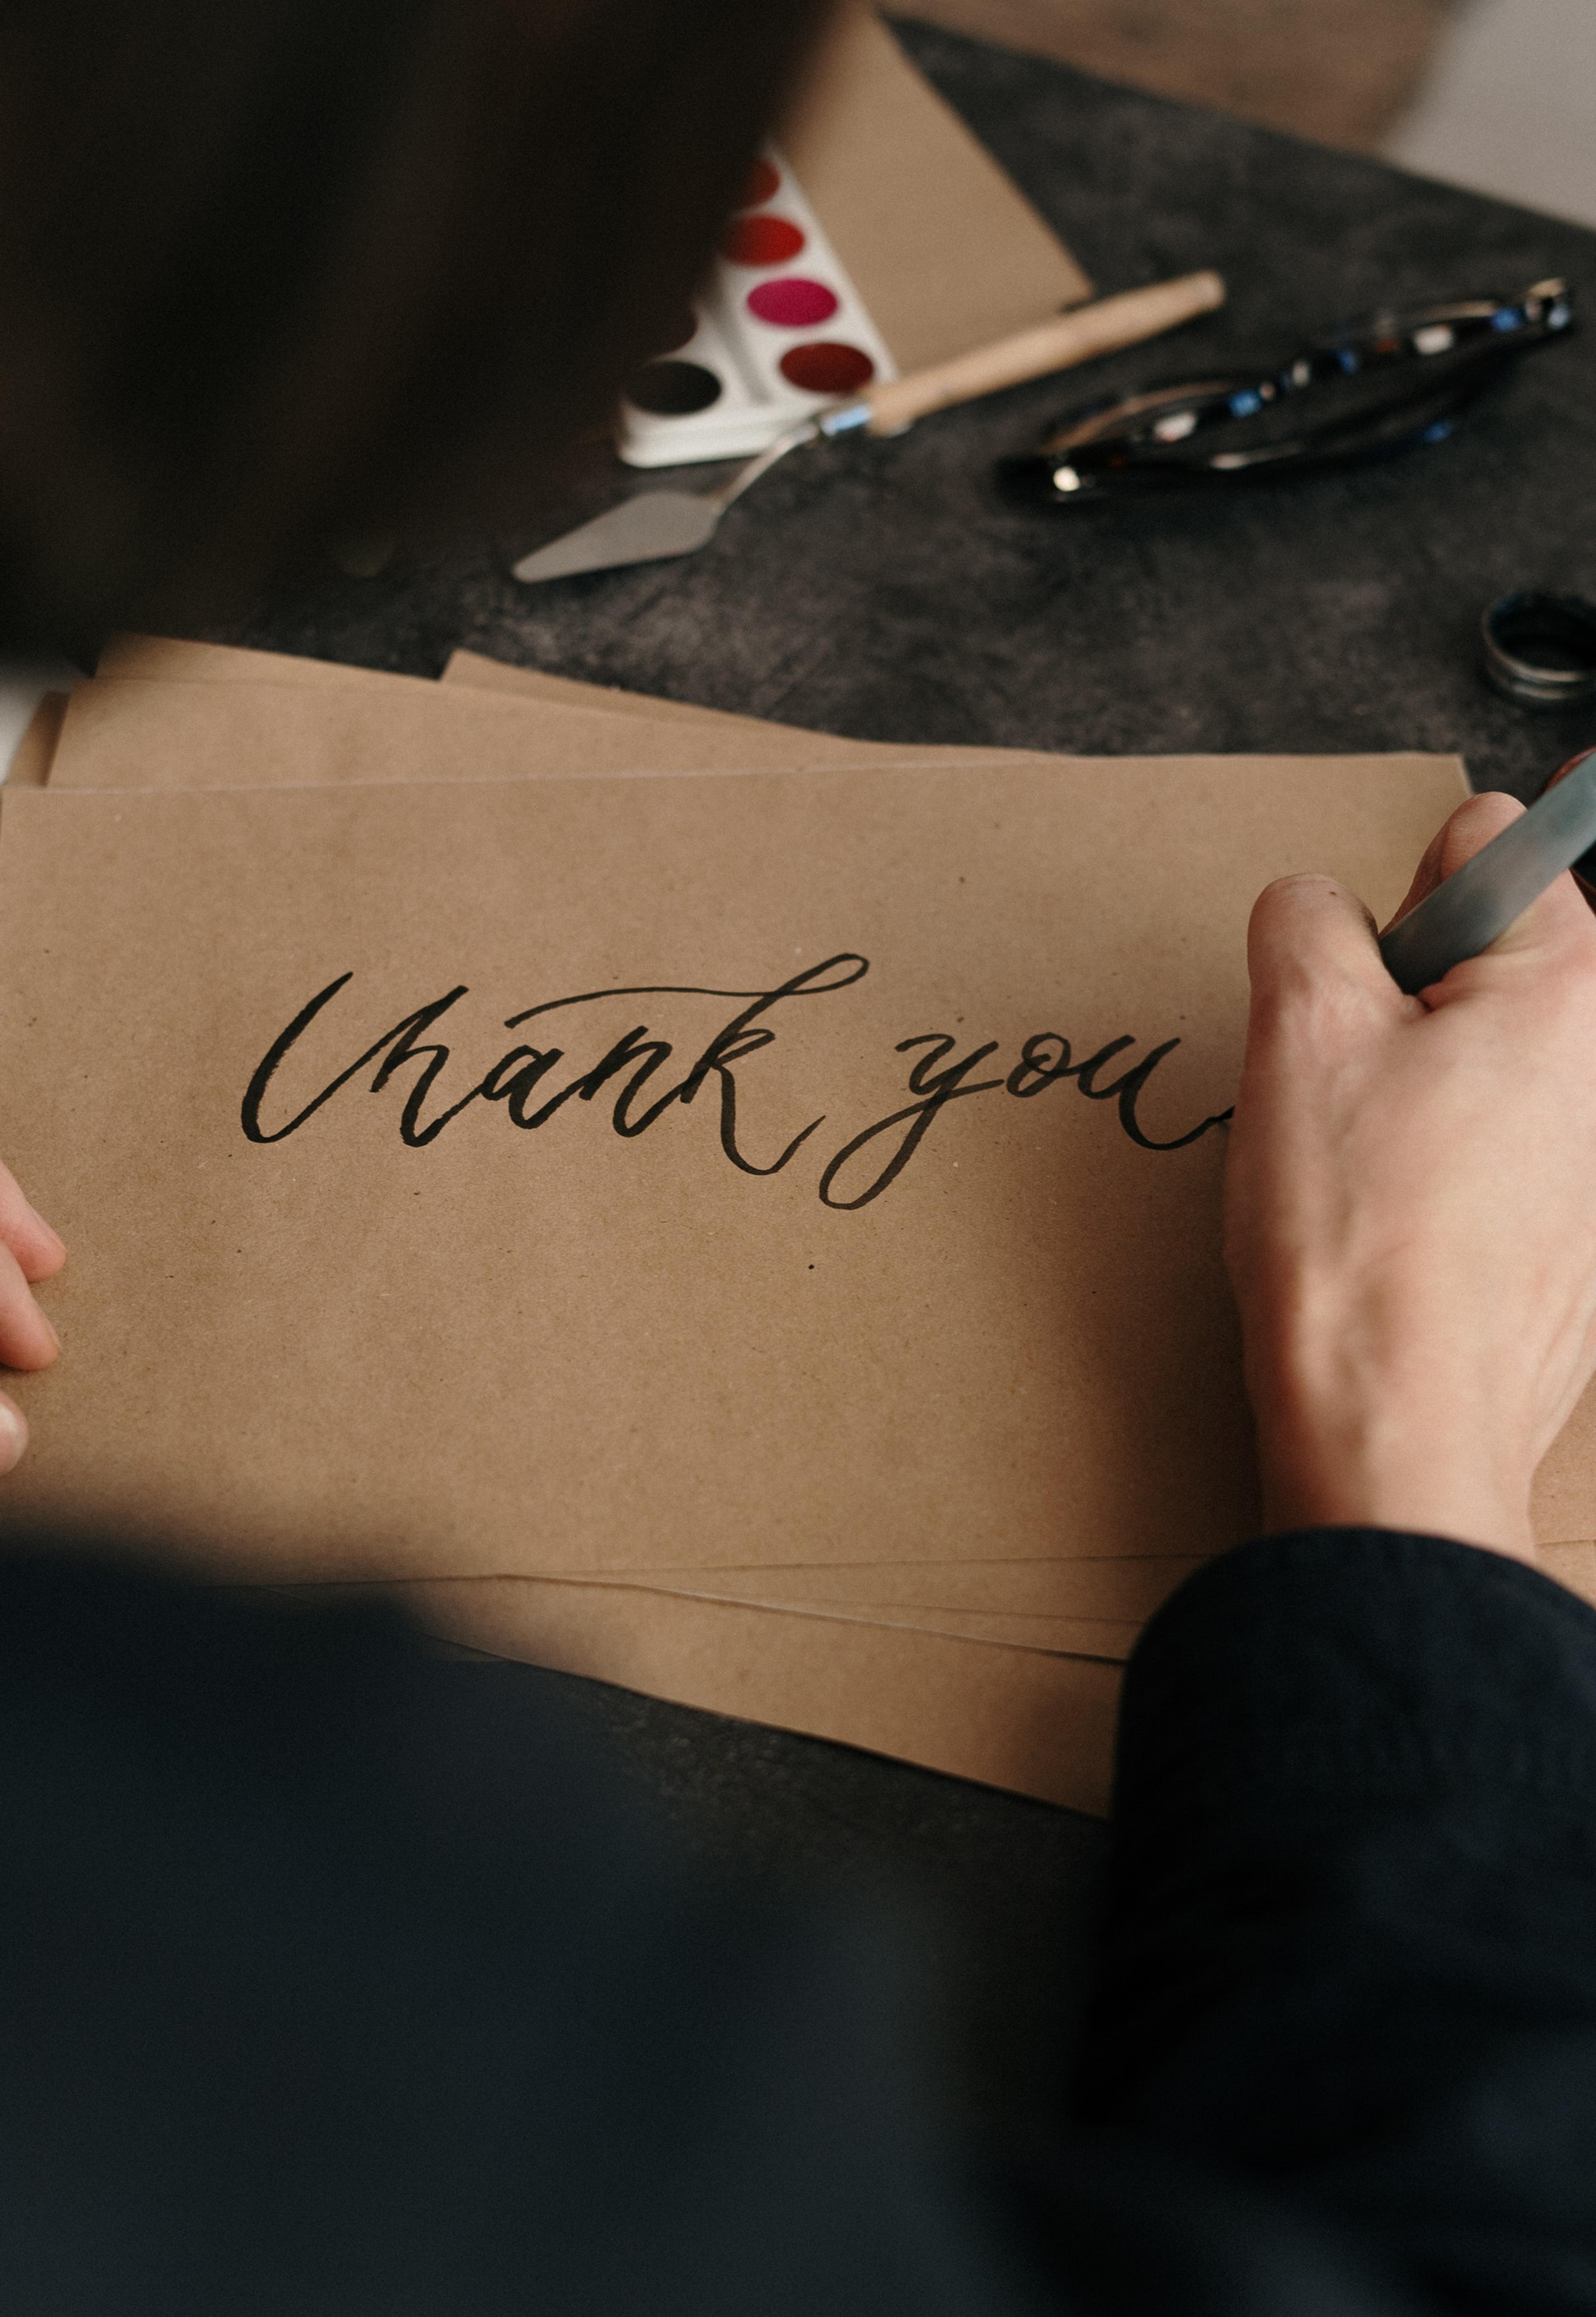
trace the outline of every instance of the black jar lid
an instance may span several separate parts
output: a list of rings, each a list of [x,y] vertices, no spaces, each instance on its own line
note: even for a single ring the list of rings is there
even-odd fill
[[[1481,625],[1481,666],[1486,680],[1499,693],[1522,705],[1550,711],[1576,706],[1596,699],[1596,604],[1574,595],[1520,589],[1500,598],[1484,613]]]

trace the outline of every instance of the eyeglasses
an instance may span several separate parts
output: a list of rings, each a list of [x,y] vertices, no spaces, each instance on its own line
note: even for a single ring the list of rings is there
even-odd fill
[[[1178,384],[1077,407],[1050,425],[1038,452],[1000,461],[999,476],[1009,493],[1030,505],[1069,508],[1114,497],[1245,481],[1369,461],[1448,438],[1474,403],[1520,354],[1568,332],[1574,325],[1573,292],[1563,281],[1550,279],[1513,298],[1473,300],[1376,315],[1331,329],[1262,378],[1255,370]]]

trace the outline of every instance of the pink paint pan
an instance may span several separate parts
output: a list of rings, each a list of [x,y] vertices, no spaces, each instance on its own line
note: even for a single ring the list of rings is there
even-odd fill
[[[786,275],[757,284],[746,296],[745,306],[759,320],[776,327],[793,330],[816,327],[831,320],[837,313],[841,300],[827,284],[804,275]]]

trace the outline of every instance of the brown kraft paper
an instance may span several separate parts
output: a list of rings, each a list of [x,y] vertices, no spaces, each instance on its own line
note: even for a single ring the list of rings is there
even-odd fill
[[[22,792],[5,798],[0,864],[9,1150],[76,1258],[46,1296],[68,1346],[58,1371],[18,1382],[36,1437],[7,1503],[51,1512],[95,1506],[211,1536],[254,1576],[585,1574],[804,1563],[1204,1554],[1251,1521],[1247,1430],[1217,1244],[1217,1180],[1246,1006],[1242,937],[1252,894],[1274,872],[1316,862],[1387,908],[1458,783],[1449,760],[1083,765],[161,794]]]

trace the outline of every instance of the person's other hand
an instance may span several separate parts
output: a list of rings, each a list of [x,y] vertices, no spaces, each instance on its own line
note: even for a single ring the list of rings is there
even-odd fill
[[[66,1261],[67,1249],[56,1233],[31,1206],[10,1172],[0,1165],[0,1364],[15,1370],[34,1371],[49,1366],[58,1355],[60,1342],[32,1293],[31,1285],[56,1275]],[[0,1474],[13,1468],[26,1446],[27,1427],[22,1412],[8,1397],[0,1391]]]
[[[1255,906],[1248,939],[1253,996],[1247,1050],[1226,1170],[1226,1260],[1240,1308],[1270,1527],[1362,1524],[1443,1534],[1534,1560],[1529,1499],[1534,1472],[1596,1368],[1596,917],[1566,874],[1491,949],[1415,998],[1402,995],[1382,966],[1369,915],[1353,894],[1326,877],[1294,876],[1268,888]],[[1521,812],[1514,800],[1489,792],[1462,804],[1428,850],[1400,916]]]

